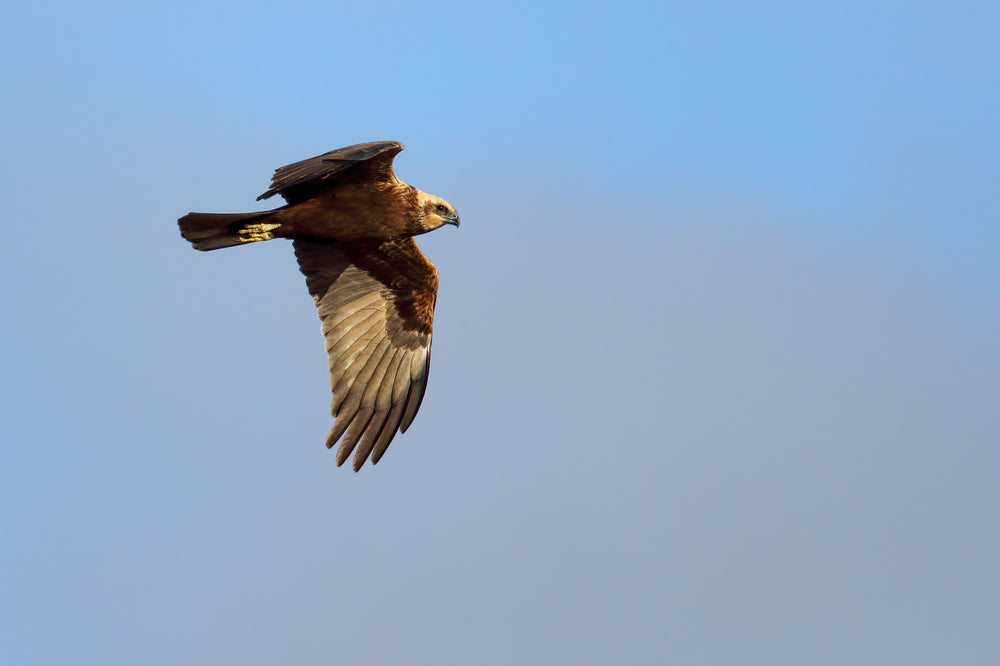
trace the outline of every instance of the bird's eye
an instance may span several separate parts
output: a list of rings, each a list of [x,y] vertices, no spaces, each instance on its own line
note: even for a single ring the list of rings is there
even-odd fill
[[[439,204],[438,203],[435,207],[436,212],[440,214],[448,213],[448,209],[445,205]]]

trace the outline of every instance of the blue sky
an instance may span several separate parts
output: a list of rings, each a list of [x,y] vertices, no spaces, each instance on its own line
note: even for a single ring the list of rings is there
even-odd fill
[[[6,236],[0,248],[5,340],[2,351],[4,445],[0,451],[0,648],[17,664],[409,663],[992,664],[1000,657],[996,470],[1000,437],[1000,222],[997,9],[986,3],[544,3],[175,3],[161,6],[41,2],[9,11],[0,30]],[[398,175],[456,205],[464,223],[419,240],[440,273],[433,374],[420,415],[377,467],[357,475],[335,467],[322,442],[330,423],[324,355],[317,317],[287,243],[279,242],[202,254],[178,236],[175,219],[188,211],[252,211],[274,168],[348,143],[401,139]]]

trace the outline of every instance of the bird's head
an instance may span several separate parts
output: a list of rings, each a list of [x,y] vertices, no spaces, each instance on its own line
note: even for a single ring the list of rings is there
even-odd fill
[[[439,197],[419,191],[418,200],[420,211],[420,224],[422,232],[428,232],[450,223],[458,228],[460,224],[460,219],[454,208],[446,201]]]

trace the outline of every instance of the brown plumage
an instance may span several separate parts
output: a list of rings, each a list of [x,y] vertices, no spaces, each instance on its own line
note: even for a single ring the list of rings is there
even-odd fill
[[[334,422],[326,441],[328,448],[341,441],[335,461],[340,466],[354,451],[353,468],[357,472],[368,458],[377,463],[396,434],[409,428],[423,398],[429,369],[432,323],[438,282],[436,269],[419,250],[412,237],[449,224],[459,225],[459,218],[451,204],[399,181],[392,170],[392,159],[404,148],[401,143],[388,141],[353,145],[276,169],[270,188],[258,200],[280,194],[288,204],[278,209],[253,213],[227,214],[190,213],[179,220],[181,235],[200,250],[211,250],[277,238],[292,238],[296,257],[318,309],[328,353]]]

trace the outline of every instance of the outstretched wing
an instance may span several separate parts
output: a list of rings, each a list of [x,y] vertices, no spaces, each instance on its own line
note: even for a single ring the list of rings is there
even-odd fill
[[[279,193],[289,203],[296,203],[309,198],[333,184],[350,181],[375,182],[397,182],[392,167],[393,158],[404,148],[403,144],[393,141],[383,141],[358,144],[346,147],[278,168],[273,176],[270,189],[256,198],[260,201]]]
[[[378,462],[396,433],[406,431],[422,402],[429,370],[432,323],[437,287],[436,269],[420,252],[412,238],[385,242],[343,243],[299,238],[294,240],[295,253],[319,312],[328,355],[333,397],[330,410],[336,419],[325,444],[330,448],[343,437],[335,459],[339,467],[357,446],[353,461],[353,470],[358,471],[370,455],[373,464]]]

